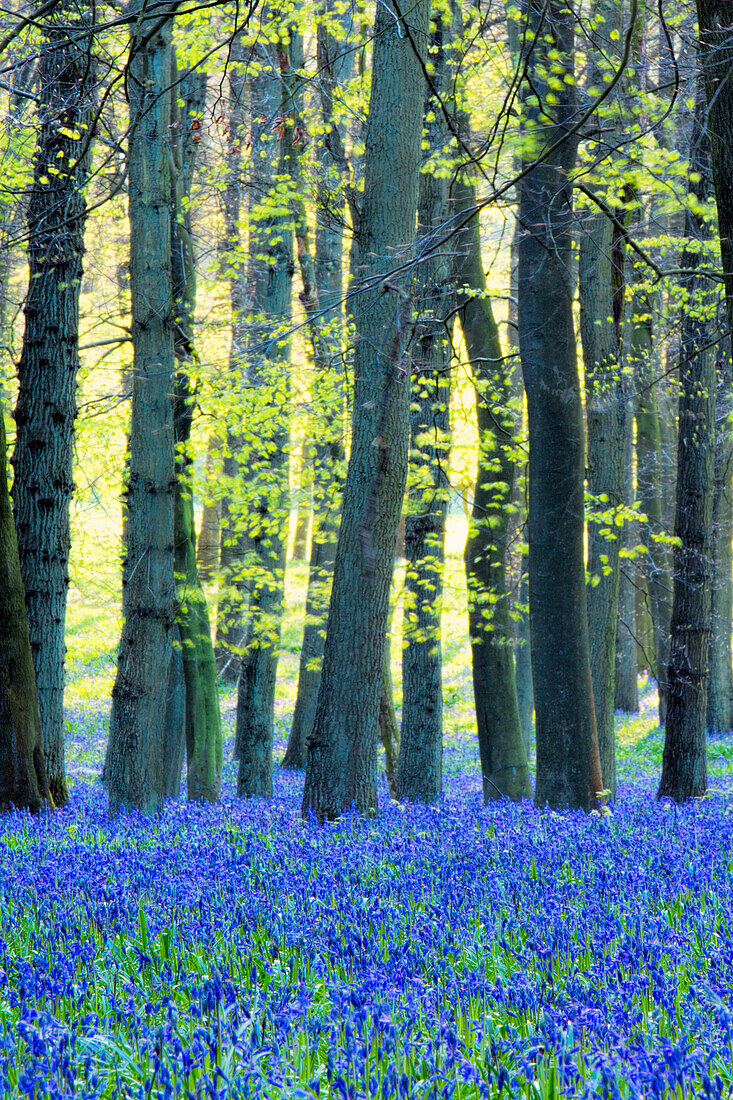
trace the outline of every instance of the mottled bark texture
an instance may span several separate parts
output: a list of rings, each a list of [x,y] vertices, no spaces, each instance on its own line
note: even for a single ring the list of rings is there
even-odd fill
[[[280,91],[279,116],[283,121],[278,135],[279,157],[275,187],[255,222],[254,239],[266,261],[257,261],[251,281],[254,315],[248,360],[253,389],[252,423],[257,425],[255,438],[244,455],[249,472],[248,513],[245,530],[249,545],[247,572],[249,614],[238,683],[235,751],[238,761],[238,795],[242,797],[271,797],[272,789],[275,687],[279,650],[288,531],[288,473],[290,378],[289,374],[292,278],[294,273],[293,238],[294,216],[283,207],[282,188],[293,189],[297,170],[296,128],[300,126],[298,114],[302,81],[303,49],[299,33],[283,31],[276,48],[277,71],[269,59],[263,76]],[[253,240],[250,228],[250,252]]]
[[[565,134],[577,111],[573,74],[575,15],[562,0],[526,0],[527,29],[526,50],[527,79],[523,85],[523,144],[525,164],[544,153],[546,160],[530,169],[522,182],[519,211],[520,226],[518,288],[519,341],[528,412],[529,442],[529,597],[533,680],[535,692],[537,763],[535,799],[537,806],[594,808],[602,783],[591,685],[584,558],[584,437],[572,310],[571,237],[573,226],[572,196],[566,180],[576,157],[575,139]],[[544,111],[551,70],[555,70],[552,113]]]
[[[64,760],[63,711],[66,612],[70,539],[69,508],[73,486],[73,445],[79,351],[79,298],[83,268],[86,205],[84,193],[89,171],[94,77],[90,47],[94,11],[63,2],[44,25],[38,73],[39,89],[39,124],[31,194],[27,212],[29,277],[23,344],[18,370],[19,387],[15,415],[17,433],[12,462],[14,469],[13,506],[35,672],[47,775],[55,804],[62,805],[68,800]]]
[[[657,797],[669,797],[678,802],[705,794],[707,787],[706,719],[712,561],[712,518],[714,483],[715,415],[715,359],[710,347],[710,325],[705,316],[710,297],[708,280],[696,276],[709,230],[699,211],[712,192],[709,140],[705,128],[706,105],[700,80],[691,137],[689,189],[693,203],[685,218],[686,245],[679,265],[684,272],[682,287],[686,293],[681,322],[680,345],[680,386],[675,535],[680,541],[674,548],[674,581],[668,683],[668,700],[662,773]]]
[[[696,0],[700,41],[699,62],[708,104],[707,126],[711,144],[712,175],[717,208],[721,257],[724,277],[729,332],[733,330],[733,195],[730,182],[733,177],[733,84],[731,80],[733,65],[733,14],[726,0]],[[730,533],[726,537],[722,532],[730,521],[730,471],[723,472],[719,464],[716,474],[716,494],[724,479],[727,487],[718,498],[719,533],[716,537],[716,572],[720,586],[716,583],[713,595],[713,605],[717,612],[712,639],[713,647],[709,692],[714,710],[709,708],[709,728],[729,728],[732,717],[728,697],[730,653],[730,624],[728,620],[730,603]]]
[[[729,732],[733,726],[733,672],[731,666],[731,637],[733,630],[733,560],[731,543],[733,538],[733,446],[731,382],[730,360],[727,355],[717,361],[716,420],[713,514],[713,571],[711,589],[711,608],[708,659],[709,672],[708,679],[706,728],[712,732]]]
[[[509,364],[505,361],[486,285],[481,253],[478,213],[472,216],[456,241],[455,274],[458,312],[475,387],[479,446],[478,472],[464,558],[466,571],[473,680],[482,774],[484,800],[532,797],[526,750],[520,727],[506,580],[507,537],[510,523],[507,504],[511,502],[515,472],[515,422]],[[456,213],[471,210],[476,200],[474,187],[459,179],[454,186]]]
[[[312,424],[317,436],[312,448],[312,531],[303,639],[301,648],[296,702],[283,767],[304,768],[307,740],[313,724],[321,672],[326,622],[338,536],[344,471],[344,359],[342,354],[343,316],[344,191],[347,168],[341,131],[333,118],[333,92],[339,81],[348,74],[354,55],[340,38],[335,38],[323,21],[319,21],[317,35],[320,111],[325,132],[320,159],[317,193],[314,272],[309,276],[304,245],[308,233],[303,213],[298,219],[298,250],[313,353]]]
[[[127,806],[150,814],[161,807],[165,769],[164,728],[173,645],[177,633],[173,551],[175,473],[173,415],[174,364],[170,224],[173,197],[170,142],[171,110],[171,20],[140,16],[131,41],[127,84],[131,123],[128,150],[130,237],[130,274],[133,356],[132,403],[126,559],[123,578],[123,625],[112,702],[109,738],[104,773],[112,813]]]
[[[449,94],[453,69],[448,55],[451,28],[437,12],[430,47],[433,87],[437,92],[428,98],[423,143],[424,166],[420,181],[418,209],[418,250],[427,250],[417,270],[419,288],[418,315],[413,342],[412,389],[410,419],[410,450],[404,536],[405,573],[402,651],[402,682],[403,696],[396,789],[398,799],[431,803],[442,795],[443,708],[441,626],[445,532],[448,497],[449,421],[451,342],[446,320],[451,312],[453,274],[450,250],[429,249],[450,214],[450,178],[434,166],[451,139],[438,100]]]
[[[0,810],[25,809],[35,812],[53,804],[46,773],[38,702],[17,542],[8,489],[6,461],[7,449],[4,421],[0,412],[0,571]]]
[[[330,819],[353,806],[361,813],[375,813],[377,806],[377,731],[383,655],[396,536],[406,479],[409,432],[409,384],[403,359],[403,342],[412,308],[401,276],[394,282],[386,273],[411,254],[415,231],[420,163],[420,143],[425,91],[422,69],[414,49],[426,41],[429,11],[427,0],[420,0],[403,17],[386,2],[376,5],[372,83],[364,160],[365,182],[359,229],[358,292],[354,305],[355,343],[353,431],[316,714],[309,742],[302,813]]]
[[[192,483],[192,461],[189,448],[194,400],[189,374],[194,355],[194,319],[196,300],[196,267],[192,233],[191,192],[202,116],[206,105],[207,74],[191,70],[179,78],[174,65],[173,74],[178,97],[173,110],[173,146],[175,173],[175,198],[171,220],[172,285],[175,315],[174,348],[177,365],[174,404],[174,428],[177,453],[174,522],[174,543],[177,608],[176,620],[180,637],[185,695],[185,731],[188,799],[194,801],[216,801],[221,791],[222,741],[216,666],[207,604],[197,572]]]

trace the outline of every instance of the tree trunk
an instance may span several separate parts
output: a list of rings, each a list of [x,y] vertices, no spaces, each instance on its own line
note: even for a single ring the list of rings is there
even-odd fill
[[[192,233],[191,194],[200,122],[206,103],[207,75],[199,71],[188,71],[178,83],[174,64],[173,76],[183,108],[174,110],[175,201],[171,218],[172,285],[176,320],[174,346],[177,369],[175,385],[174,422],[177,459],[174,523],[174,542],[178,627],[180,636],[185,690],[185,730],[188,799],[192,801],[215,801],[221,792],[222,740],[216,666],[207,604],[197,572],[192,483],[192,462],[189,450],[194,400],[188,373],[193,357],[196,270]]]
[[[469,630],[471,641],[473,682],[485,803],[505,796],[515,800],[531,796],[528,762],[519,719],[506,581],[507,539],[516,460],[514,435],[515,427],[510,369],[504,358],[486,286],[481,253],[478,215],[472,216],[456,245],[455,275],[460,319],[476,393],[479,458],[472,513],[464,556],[468,593]],[[468,211],[476,204],[475,188],[461,180],[453,185],[457,211]]]
[[[176,632],[173,548],[175,471],[172,397],[174,368],[170,230],[170,212],[173,201],[170,161],[171,91],[171,19],[144,18],[142,14],[131,43],[127,83],[131,122],[128,152],[133,379],[128,506],[128,539],[123,581],[123,619],[104,773],[112,813],[125,806],[149,813],[159,810],[163,799],[164,759],[164,725],[173,642]]]
[[[730,185],[733,174],[733,88],[730,77],[733,60],[732,21],[729,4],[724,0],[696,0],[700,41],[700,66],[704,78],[708,107],[708,129],[711,145],[712,173],[718,216],[718,225],[729,332],[733,332],[733,196]],[[718,498],[720,532],[716,540],[716,574],[721,580],[721,588],[714,587],[713,602],[720,627],[713,630],[714,657],[711,661],[711,680],[709,689],[715,708],[722,706],[719,714],[709,714],[710,728],[720,725],[729,728],[731,717],[726,718],[724,710],[730,664],[730,561],[726,559],[730,553],[730,536],[723,533],[728,521],[728,510],[731,506],[729,473],[727,493]]]
[[[0,561],[2,565],[0,572],[0,810],[26,809],[36,813],[45,806],[54,807],[46,773],[41,726],[16,535],[9,498],[6,462],[7,448],[4,420],[0,412]]]
[[[359,230],[359,288],[354,307],[356,338],[354,369],[354,409],[352,446],[344,492],[343,512],[335,565],[322,674],[314,723],[309,743],[302,813],[331,819],[353,806],[361,813],[376,812],[377,734],[384,643],[397,530],[405,486],[409,435],[409,386],[403,361],[403,344],[411,310],[403,278],[386,274],[409,255],[415,234],[424,92],[422,69],[412,45],[426,40],[429,14],[428,0],[420,0],[403,19],[384,2],[376,8],[372,83],[364,162],[365,182]]]
[[[334,37],[322,21],[317,27],[320,107],[325,133],[317,194],[314,286],[311,290],[303,243],[307,222],[301,214],[298,250],[314,355],[313,414],[311,422],[318,435],[313,448],[313,477],[312,532],[303,639],[301,649],[296,702],[287,749],[282,763],[284,767],[304,768],[307,742],[314,721],[323,654],[326,622],[338,536],[343,482],[344,450],[343,308],[344,196],[346,162],[340,130],[333,119],[333,92],[339,80],[347,74],[353,55],[344,55],[343,44]]]
[[[566,178],[575,161],[576,141],[569,137],[523,178],[518,219],[523,230],[519,244],[518,303],[519,341],[528,411],[529,439],[529,531],[530,623],[536,718],[537,771],[535,799],[538,806],[594,808],[602,785],[591,683],[584,560],[584,440],[572,310],[573,287],[571,277],[573,210]],[[528,78],[523,87],[525,157],[532,160],[562,138],[577,109],[573,80],[574,19],[560,0],[527,0],[529,38],[534,42],[526,57]],[[561,65],[571,77],[567,83],[556,77],[552,115],[544,113],[542,105],[548,92],[544,72]],[[549,61],[550,50],[557,50],[558,60]]]
[[[379,734],[385,757],[385,771],[391,798],[395,800],[399,797],[396,784],[401,746],[401,731],[397,721],[394,704],[394,691],[391,667],[391,637],[388,629],[385,639],[379,707]]]
[[[261,341],[269,339],[265,355],[250,352],[250,370],[255,389],[258,430],[256,443],[248,460],[251,472],[250,511],[246,529],[249,546],[248,586],[250,590],[249,619],[238,684],[236,728],[236,755],[238,759],[238,796],[271,798],[275,684],[278,660],[288,533],[288,466],[290,381],[289,376],[290,341],[288,333],[292,320],[293,220],[290,213],[275,213],[258,230],[268,261],[257,273],[254,283],[254,308],[259,317],[253,329]],[[280,154],[277,179],[294,180],[296,172],[295,134],[302,75],[302,40],[296,32],[277,43],[278,73],[271,69],[267,79],[281,90],[280,117],[284,120],[279,138]],[[276,206],[283,200],[273,193],[269,199]]]
[[[666,721],[667,690],[666,673],[669,657],[669,626],[671,614],[671,579],[668,545],[658,540],[665,535],[662,496],[662,468],[664,459],[658,405],[658,387],[653,380],[652,357],[652,306],[646,294],[637,292],[632,299],[633,327],[631,341],[630,359],[634,368],[636,399],[635,408],[636,430],[637,495],[640,510],[645,517],[640,526],[641,541],[646,550],[642,563],[645,574],[649,609],[653,630],[653,649],[654,667],[649,670],[656,678],[658,687],[660,725]]]
[[[69,509],[73,485],[73,448],[79,351],[79,308],[86,213],[85,190],[89,170],[94,74],[89,62],[89,44],[93,29],[89,11],[79,20],[78,10],[63,2],[45,26],[39,68],[39,125],[32,191],[28,208],[29,262],[29,288],[25,306],[25,330],[18,370],[19,386],[15,417],[17,433],[12,463],[14,469],[13,506],[24,587],[48,781],[56,805],[63,805],[68,798],[65,773],[63,714],[66,615],[70,538]]]
[[[587,594],[591,674],[602,776],[605,789],[615,798],[617,786],[614,725],[615,647],[618,611],[620,529],[614,521],[624,506],[625,474],[625,444],[628,431],[628,389],[621,362],[621,333],[623,289],[623,255],[615,228],[604,212],[592,211],[583,223],[579,252],[580,329],[585,367],[587,434],[587,478],[592,512],[588,524],[588,569],[591,579]]]
[[[403,704],[395,794],[401,800],[435,803],[442,795],[443,714],[441,624],[445,532],[448,498],[450,368],[452,349],[446,322],[453,296],[450,251],[438,250],[424,258],[416,273],[420,284],[410,416],[411,444],[404,536],[405,574],[402,652]],[[450,178],[436,171],[431,161],[445,145],[448,137],[437,97],[429,97],[426,112],[425,166],[420,181],[418,212],[418,240],[427,242],[445,223],[450,213]],[[450,93],[452,67],[447,56],[451,27],[436,13],[432,44],[433,84],[440,97]]]
[[[697,204],[686,212],[685,234],[687,241],[679,266],[688,273],[681,282],[686,294],[681,325],[679,431],[675,534],[681,543],[674,548],[674,584],[668,683],[668,705],[662,774],[658,795],[680,802],[705,794],[707,787],[707,751],[705,739],[710,612],[715,420],[715,359],[709,348],[710,330],[704,314],[710,303],[709,287],[705,279],[696,277],[708,228],[698,211],[712,190],[709,145],[705,127],[706,107],[700,78],[691,140],[689,190]]]
[[[627,713],[635,713],[639,711],[636,645],[635,586],[636,563],[631,557],[622,557],[620,562],[614,686],[614,709]],[[627,414],[627,427],[624,445],[624,478],[623,501],[626,508],[631,509],[634,504],[633,438],[633,408],[630,402]],[[635,521],[626,520],[621,532],[621,551],[631,552],[637,543],[637,525]]]
[[[206,498],[204,502],[197,543],[197,562],[199,578],[202,583],[209,583],[217,576],[219,561],[220,529],[221,521],[221,500],[211,499],[212,494],[216,451],[220,448],[220,441],[215,437],[211,437],[208,443],[206,459]]]
[[[719,358],[717,365],[715,464],[713,510],[713,573],[711,591],[711,617],[708,662],[709,667],[706,726],[708,730],[725,733],[733,729],[733,672],[731,666],[731,637],[733,630],[733,556],[731,550],[731,541],[733,537],[733,489],[731,482],[733,471],[733,436],[731,430],[731,379],[730,362]]]
[[[530,760],[534,711],[534,697],[531,662],[531,644],[528,607],[529,591],[528,555],[524,552],[521,557],[521,574],[519,591],[520,615],[517,627],[517,643],[515,657],[515,672],[517,700],[521,733],[528,764]]]

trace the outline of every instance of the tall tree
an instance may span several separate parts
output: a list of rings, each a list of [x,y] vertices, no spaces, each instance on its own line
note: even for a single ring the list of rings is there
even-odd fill
[[[436,12],[430,48],[432,67],[432,89],[426,105],[426,122],[423,146],[425,164],[420,179],[418,210],[418,248],[432,249],[420,263],[418,316],[413,344],[410,463],[406,503],[404,540],[406,564],[404,595],[402,659],[403,702],[396,784],[397,798],[429,802],[437,801],[442,792],[443,711],[441,625],[445,532],[448,501],[448,457],[451,344],[447,319],[454,298],[451,257],[446,251],[433,249],[433,240],[450,213],[450,180],[443,165],[450,152],[451,137],[441,106],[449,99],[454,72],[450,54],[452,28],[443,15]]]
[[[574,75],[574,13],[563,0],[526,0],[525,61],[527,78],[523,83],[523,154],[528,171],[522,182],[519,207],[518,294],[519,341],[528,412],[529,444],[529,597],[532,662],[536,713],[537,772],[535,798],[537,805],[592,808],[602,787],[590,673],[584,550],[584,438],[572,308],[571,260],[573,213],[568,177],[576,156],[576,139],[567,133],[577,111]]]
[[[699,80],[691,141],[688,184],[690,197],[685,219],[685,246],[680,265],[685,273],[681,284],[686,293],[681,317],[679,431],[675,524],[674,581],[668,684],[668,702],[662,774],[657,797],[670,797],[679,802],[707,792],[707,747],[705,742],[712,559],[712,520],[714,477],[715,419],[715,358],[710,349],[710,325],[705,313],[710,304],[707,280],[697,275],[709,230],[702,212],[712,190],[709,141],[705,125],[706,105],[701,81]]]
[[[733,727],[733,670],[731,666],[731,637],[733,633],[733,556],[731,543],[733,538],[733,437],[730,359],[726,340],[723,353],[717,362],[715,458],[714,462],[713,529],[713,571],[711,587],[711,615],[708,660],[709,667],[706,726],[708,730],[727,732]]]
[[[175,628],[175,591],[173,558],[175,475],[172,395],[174,390],[173,308],[170,227],[173,198],[170,139],[172,94],[170,89],[172,12],[162,18],[140,10],[130,44],[127,87],[131,118],[128,148],[130,239],[130,279],[133,353],[132,408],[127,496],[127,542],[123,581],[123,627],[112,699],[109,737],[104,772],[112,813],[125,806],[150,813],[159,808],[164,794],[165,756],[165,720]]]
[[[319,819],[336,817],[353,804],[359,812],[376,812],[377,736],[384,642],[397,529],[406,479],[409,426],[409,386],[403,361],[403,344],[412,306],[402,273],[388,274],[410,255],[415,233],[425,81],[417,51],[424,48],[429,18],[429,0],[420,0],[406,13],[393,1],[377,4],[368,127],[364,158],[364,193],[358,230],[358,292],[355,302],[354,416],[351,453],[347,473],[322,672],[314,723],[308,744],[303,813],[313,812]]]
[[[464,554],[468,592],[469,629],[472,653],[472,670],[482,774],[484,801],[532,796],[526,750],[520,724],[512,648],[506,570],[509,512],[506,506],[512,498],[516,459],[511,369],[505,360],[487,291],[481,253],[478,213],[474,213],[457,243],[455,267],[458,311],[475,387],[479,444],[479,459],[472,514]],[[461,179],[454,186],[457,213],[471,211],[475,206],[475,188]]]
[[[44,25],[39,68],[39,124],[33,183],[28,207],[29,287],[25,305],[25,329],[18,371],[19,387],[15,415],[17,432],[12,464],[14,468],[13,505],[35,672],[47,775],[55,803],[60,806],[68,800],[64,759],[63,710],[66,614],[70,539],[69,507],[73,488],[73,455],[79,349],[79,298],[82,280],[86,210],[85,189],[89,172],[94,81],[91,45],[94,28],[94,7],[82,8],[63,0]]]
[[[733,90],[730,77],[733,60],[732,18],[729,5],[723,0],[697,0],[697,12],[700,40],[699,61],[708,104],[707,126],[711,144],[712,175],[718,216],[718,226],[727,311],[728,331],[733,333],[733,196],[729,185],[733,168]],[[729,714],[725,714],[731,637],[725,638],[726,626],[720,631],[714,626],[712,643],[719,659],[711,660],[712,700],[716,702],[715,710],[710,710],[708,724],[713,728],[726,725],[730,720]],[[725,621],[728,617],[730,563],[725,560],[730,552],[730,537],[723,534],[716,541],[717,572],[723,578],[721,591],[713,594],[714,607],[721,600],[726,603],[720,617]],[[727,483],[727,493],[730,494],[729,472],[724,472],[718,457],[716,493],[718,497],[719,532],[725,529],[729,504],[723,486]],[[719,450],[719,455],[726,449],[724,443]],[[729,345],[724,353],[729,359]],[[721,663],[726,671],[720,675]]]

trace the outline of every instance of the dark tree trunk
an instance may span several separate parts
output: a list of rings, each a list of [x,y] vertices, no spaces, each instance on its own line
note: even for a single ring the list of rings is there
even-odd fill
[[[8,487],[6,462],[7,446],[3,418],[0,414],[0,569],[0,810],[25,809],[35,812],[53,804],[46,773],[40,718],[15,528],[12,515]]]
[[[675,533],[681,544],[674,546],[674,582],[668,684],[668,704],[662,774],[658,795],[680,802],[705,794],[707,787],[706,719],[710,612],[715,431],[715,359],[709,348],[710,330],[704,314],[709,302],[708,281],[695,275],[702,257],[702,242],[709,233],[703,218],[688,208],[685,221],[687,243],[679,266],[688,273],[682,283],[686,296],[681,324],[679,431]],[[691,139],[689,189],[701,205],[712,191],[709,142],[705,129],[705,101],[700,79]]]
[[[486,286],[481,253],[478,215],[473,216],[456,243],[455,277],[460,320],[475,386],[479,448],[478,471],[468,537],[464,553],[468,593],[469,632],[471,640],[473,681],[482,772],[484,799],[532,797],[528,763],[519,718],[506,580],[507,537],[515,471],[515,426],[510,368],[504,358]],[[460,180],[454,186],[457,212],[469,210],[475,205],[475,189]]]
[[[365,183],[359,230],[359,292],[354,305],[356,336],[354,371],[354,411],[352,445],[344,492],[343,512],[336,558],[322,673],[315,718],[309,741],[303,804],[303,815],[313,812],[319,819],[334,818],[353,805],[361,813],[376,812],[377,731],[385,636],[397,530],[406,480],[409,433],[409,386],[403,361],[403,343],[411,309],[403,279],[380,286],[380,278],[410,252],[415,233],[425,81],[412,44],[426,41],[430,5],[420,0],[403,19],[384,2],[376,8],[372,84],[364,161]]]
[[[529,556],[531,645],[536,717],[537,772],[535,798],[537,806],[594,808],[602,785],[591,683],[584,559],[584,440],[572,310],[572,200],[566,178],[575,161],[576,142],[570,137],[525,176],[521,186],[518,292],[519,340],[528,411],[529,439]],[[532,160],[562,138],[577,109],[573,81],[574,19],[561,0],[526,0],[529,31],[537,37],[526,58],[528,78],[523,87],[525,156]],[[572,78],[567,84],[560,79],[551,116],[541,107],[548,90],[542,70],[563,65]],[[559,61],[550,61],[547,51],[558,51]]]
[[[88,8],[80,21],[78,9],[63,1],[44,28],[39,69],[39,124],[33,183],[28,210],[29,280],[22,354],[18,366],[19,389],[15,415],[17,433],[12,462],[14,469],[13,505],[35,671],[47,776],[55,804],[63,805],[67,799],[64,757],[63,712],[66,613],[70,539],[69,508],[73,486],[73,447],[78,367],[79,296],[81,287],[86,207],[84,194],[89,170],[94,78],[89,50],[93,22]]]
[[[131,122],[128,152],[132,337],[134,354],[128,502],[128,534],[123,581],[123,627],[112,699],[109,738],[104,773],[112,813],[125,806],[149,813],[159,809],[164,795],[164,727],[173,644],[176,633],[173,547],[175,473],[173,415],[174,365],[170,230],[170,213],[173,201],[170,161],[171,93],[171,19],[141,18],[131,42],[127,84]]]
[[[733,672],[731,666],[731,637],[733,630],[733,558],[731,550],[733,535],[733,489],[731,482],[733,471],[733,434],[731,430],[731,378],[730,361],[718,359],[717,367],[715,465],[713,511],[713,573],[711,591],[711,617],[708,662],[709,666],[706,725],[708,730],[727,733],[733,726]]]
[[[287,749],[283,761],[284,767],[304,768],[307,742],[314,720],[323,654],[326,622],[338,536],[343,480],[344,452],[344,386],[342,349],[343,319],[344,184],[346,163],[341,134],[333,118],[333,92],[339,79],[346,75],[352,56],[321,21],[318,27],[319,96],[325,135],[318,183],[315,242],[315,286],[311,290],[304,260],[305,218],[300,216],[299,253],[314,356],[313,423],[318,435],[313,447],[313,519],[304,630],[301,650],[296,702]]]
[[[521,573],[519,589],[520,616],[517,626],[517,642],[515,660],[515,672],[517,700],[521,733],[528,762],[530,761],[534,712],[534,697],[531,661],[531,644],[528,607],[529,591],[528,556],[525,552],[521,554]]]
[[[222,741],[216,667],[207,605],[197,571],[191,464],[189,449],[194,400],[188,373],[193,356],[196,271],[192,234],[191,193],[201,117],[205,108],[207,76],[199,71],[188,71],[176,86],[183,107],[174,111],[175,202],[171,219],[172,284],[175,314],[174,350],[177,363],[174,408],[174,425],[177,456],[174,525],[175,569],[177,593],[177,623],[180,635],[185,693],[185,731],[188,799],[194,801],[216,801],[221,791]]]
[[[712,173],[718,216],[718,225],[727,310],[729,332],[733,332],[733,195],[730,182],[733,177],[733,86],[730,78],[733,65],[733,20],[729,4],[722,0],[696,0],[700,41],[700,61],[708,104],[707,124],[711,145]],[[708,712],[711,729],[719,725],[728,728],[731,720],[730,710],[725,714],[730,673],[730,605],[733,598],[730,592],[730,536],[722,533],[730,520],[730,471],[726,471],[727,491],[718,497],[719,534],[716,538],[716,573],[722,585],[714,588],[713,601],[718,624],[713,629],[714,656],[711,665],[710,691],[715,709],[721,708],[717,714]]]
[[[404,535],[405,574],[402,653],[402,678],[403,698],[396,789],[398,799],[431,803],[442,795],[443,712],[441,626],[445,531],[448,497],[449,420],[451,344],[446,324],[453,296],[450,252],[441,249],[424,258],[417,272],[420,285],[411,406],[411,447]],[[426,137],[423,141],[426,164],[420,180],[418,211],[418,240],[428,242],[447,220],[450,210],[450,178],[434,171],[430,162],[449,141],[437,98],[430,96],[426,107]],[[450,28],[437,13],[431,51],[433,82],[440,98],[449,94],[452,69],[448,55]]]

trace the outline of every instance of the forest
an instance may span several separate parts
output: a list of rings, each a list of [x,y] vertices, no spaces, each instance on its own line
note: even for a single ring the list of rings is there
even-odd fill
[[[433,1100],[730,1097],[733,1084],[733,4],[719,0],[14,0],[0,14],[0,1094],[7,1097],[160,1100]]]

